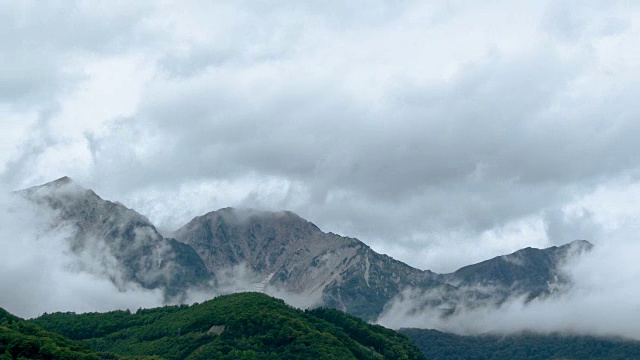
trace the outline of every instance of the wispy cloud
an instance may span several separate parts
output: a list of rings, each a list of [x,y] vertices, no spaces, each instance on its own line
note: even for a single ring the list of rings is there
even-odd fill
[[[3,260],[0,265],[0,306],[17,315],[25,317],[34,317],[44,312],[65,311],[76,311],[81,312],[158,306],[162,304],[163,292],[147,290],[132,282],[115,281],[122,278],[119,265],[109,255],[108,249],[98,248],[101,242],[92,242],[93,246],[88,246],[79,254],[71,251],[71,241],[75,231],[73,227],[61,225],[55,221],[55,213],[41,207],[37,207],[16,195],[8,196],[4,192],[0,197],[0,247],[2,248]]]
[[[513,296],[505,302],[500,304],[476,302],[464,302],[450,305],[458,305],[454,313],[444,317],[439,309],[421,307],[427,297],[437,294],[408,291],[388,304],[386,311],[377,321],[383,325],[398,328],[402,327],[431,328],[462,334],[511,334],[526,331],[542,333],[561,333],[604,336],[617,336],[640,340],[640,305],[640,292],[635,281],[640,275],[640,267],[636,259],[640,249],[635,237],[628,237],[629,234],[608,234],[610,241],[599,245],[589,252],[574,258],[563,266],[562,273],[567,276],[571,283],[571,287],[553,293],[549,296],[527,301],[527,294]],[[486,289],[489,296],[493,293],[492,289]]]

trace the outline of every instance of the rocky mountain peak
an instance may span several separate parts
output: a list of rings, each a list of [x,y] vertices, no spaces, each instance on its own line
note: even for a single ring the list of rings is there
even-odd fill
[[[192,285],[198,285],[209,279],[205,266],[192,248],[173,239],[164,238],[146,217],[123,205],[102,199],[93,191],[85,188],[74,182],[67,176],[48,183],[20,191],[17,194],[38,205],[53,216],[53,227],[64,226],[69,230],[68,244],[71,251],[79,255],[81,259],[89,259],[98,265],[79,263],[77,267],[91,269],[98,275],[107,275],[118,288],[125,288],[128,282],[135,282],[147,288],[164,288],[167,295],[174,295]],[[99,267],[103,265],[111,264],[114,259],[117,263],[116,269]]]
[[[56,180],[50,182],[43,185],[42,186],[49,187],[56,186],[54,187],[60,186],[67,185],[73,182],[73,181],[70,177],[66,176],[64,176]]]
[[[289,211],[274,212],[251,209],[240,209],[224,208],[196,218],[174,233],[176,239],[192,246],[201,257],[210,272],[223,275],[225,270],[242,264],[260,276],[262,287],[282,290],[302,296],[311,302],[315,299],[326,306],[339,308],[370,319],[379,313],[386,302],[407,286],[422,287],[434,283],[432,273],[419,270],[386,256],[377,253],[359,240],[321,231],[316,225]]]
[[[272,272],[294,253],[302,251],[311,253],[327,247],[327,239],[318,227],[289,211],[281,211],[275,212],[250,209],[223,208],[195,218],[173,234],[179,240],[193,246],[203,259],[210,272],[221,269],[228,268],[241,264],[246,264],[259,273],[267,274]]]
[[[71,191],[88,190],[75,183],[69,176],[65,176],[60,178],[53,181],[48,182],[44,184],[32,187],[19,191],[17,193],[25,192],[30,194],[50,192],[53,191],[62,191],[66,190]]]
[[[206,214],[201,217],[197,217],[194,221],[204,220],[214,222],[222,226],[234,227],[259,228],[263,226],[276,227],[285,230],[291,231],[295,230],[309,232],[321,231],[317,226],[294,213],[289,211],[273,211],[259,210],[251,208],[237,208],[227,207]]]
[[[469,288],[481,286],[493,289],[493,297],[500,299],[515,293],[526,294],[531,298],[548,293],[550,283],[567,285],[569,281],[561,272],[561,266],[568,260],[592,249],[594,245],[584,240],[577,240],[567,244],[541,249],[529,247],[519,250],[513,253],[496,257],[479,263],[466,266],[453,273],[443,275],[441,279],[455,286]]]
[[[567,244],[563,245],[563,247],[567,247],[572,249],[572,250],[581,252],[585,251],[589,251],[593,249],[594,245],[590,242],[586,240],[575,240]]]

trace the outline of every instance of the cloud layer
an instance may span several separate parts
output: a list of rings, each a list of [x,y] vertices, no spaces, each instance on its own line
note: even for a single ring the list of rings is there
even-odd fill
[[[358,237],[375,248],[420,268],[444,271],[526,246],[545,246],[582,238],[606,244],[610,230],[620,225],[607,214],[627,200],[610,194],[637,187],[639,160],[637,156],[639,76],[639,5],[621,1],[518,2],[497,1],[483,4],[383,0],[366,3],[262,2],[235,1],[135,2],[114,2],[100,6],[79,2],[45,5],[30,1],[0,4],[1,34],[9,58],[0,69],[0,180],[12,190],[69,175],[104,196],[138,209],[165,230],[173,230],[195,216],[226,205],[293,210],[326,230]]]
[[[168,304],[202,302],[221,294],[246,291],[265,291],[273,296],[285,299],[293,305],[305,308],[320,301],[266,287],[263,277],[242,265],[217,272],[215,286],[193,287],[182,296],[169,299],[162,288],[151,290],[143,287],[140,283],[153,281],[162,276],[167,267],[154,268],[147,271],[138,271],[133,279],[127,271],[127,263],[114,253],[118,249],[112,243],[118,241],[138,241],[140,246],[145,241],[154,241],[142,238],[146,235],[138,233],[135,238],[123,240],[118,238],[104,239],[95,236],[87,229],[80,234],[76,224],[62,220],[59,211],[29,200],[20,195],[4,192],[0,196],[0,243],[3,259],[0,263],[0,307],[21,317],[29,318],[38,316],[45,312],[69,311],[86,312],[156,307]],[[159,240],[154,250],[161,252],[158,256],[163,259],[161,244]],[[111,221],[112,231],[117,232],[118,224]],[[137,227],[136,232],[150,231],[146,227]],[[136,245],[129,243],[127,249],[132,252]],[[68,189],[72,193],[78,190]]]
[[[0,307],[21,317],[34,317],[44,312],[67,311],[85,312],[90,311],[103,311],[128,308],[133,310],[143,307],[153,307],[163,305],[163,295],[161,291],[146,290],[133,283],[120,284],[120,289],[109,278],[118,277],[118,267],[108,261],[108,252],[87,250],[81,254],[74,254],[70,248],[70,239],[73,234],[71,228],[58,225],[53,221],[55,214],[36,207],[17,196],[7,196],[4,192],[0,197],[0,245],[4,259],[0,263]],[[99,247],[99,241],[91,244]]]
[[[637,255],[640,251],[637,241],[630,241],[622,238],[610,243],[601,245],[566,265],[564,272],[572,281],[572,288],[565,293],[555,294],[547,298],[539,298],[527,303],[524,297],[515,297],[500,306],[463,307],[456,309],[455,313],[448,317],[441,317],[437,310],[431,309],[412,311],[427,294],[407,292],[403,297],[390,302],[385,312],[378,320],[380,324],[395,328],[431,328],[464,335],[475,334],[510,334],[523,332],[554,333],[623,337],[640,340],[640,292],[635,281],[640,275],[640,267],[637,261]]]

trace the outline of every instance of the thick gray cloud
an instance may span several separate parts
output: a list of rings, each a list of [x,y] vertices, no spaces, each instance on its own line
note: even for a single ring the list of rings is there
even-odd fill
[[[131,46],[140,46],[136,39],[137,28],[145,14],[144,6],[138,5],[134,6],[116,2],[109,6],[97,6],[84,2],[75,2],[41,3],[34,0],[15,3],[3,2],[0,6],[0,18],[2,22],[2,31],[0,35],[3,58],[2,67],[0,71],[0,102],[24,109],[44,103],[50,103],[57,98],[65,96],[73,85],[82,79],[81,65],[85,57],[103,56],[124,51],[129,51]]]
[[[418,267],[444,271],[526,246],[545,246],[582,238],[604,243],[615,222],[609,211],[623,200],[613,194],[637,186],[639,113],[635,103],[639,95],[638,6],[624,2],[493,2],[486,4],[464,4],[445,1],[372,1],[367,3],[313,2],[188,2],[175,3],[114,3],[98,7],[82,2],[53,6],[1,5],[3,52],[8,58],[1,71],[0,108],[3,146],[0,167],[2,182],[14,189],[69,175],[106,197],[138,209],[165,230],[173,230],[195,216],[227,205],[292,210],[328,231],[355,236],[377,249]]]

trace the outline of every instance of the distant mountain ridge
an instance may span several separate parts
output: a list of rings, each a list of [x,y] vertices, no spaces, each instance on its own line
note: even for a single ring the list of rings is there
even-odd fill
[[[563,274],[559,272],[557,266],[562,263],[564,259],[589,251],[593,248],[592,244],[585,240],[577,240],[568,244],[542,249],[528,247],[517,251],[511,254],[499,256],[479,263],[466,266],[450,274],[442,275],[441,280],[457,287],[468,287],[480,285],[489,286],[511,293],[528,293],[531,299],[545,293],[550,293],[569,281]]]
[[[92,246],[107,251],[118,263],[122,279],[112,279],[113,283],[133,281],[147,288],[163,288],[168,297],[180,296],[190,289],[213,286],[224,277],[225,271],[235,266],[246,266],[257,278],[261,291],[285,292],[310,299],[313,303],[343,310],[369,320],[375,319],[390,301],[407,289],[426,291],[437,290],[438,297],[425,299],[423,306],[439,307],[450,310],[460,302],[481,300],[498,303],[513,295],[529,294],[530,299],[549,293],[569,283],[558,270],[566,258],[591,249],[592,245],[584,240],[542,250],[529,248],[462,268],[450,274],[438,274],[428,270],[417,269],[383,254],[378,253],[359,240],[321,231],[316,225],[289,211],[278,212],[225,208],[196,217],[172,234],[173,238],[162,237],[147,218],[120,204],[104,200],[92,191],[83,188],[66,177],[50,183],[18,192],[29,200],[56,211],[59,221],[71,224],[77,231],[71,242],[73,251],[81,252]],[[483,287],[491,291],[471,290]]]

